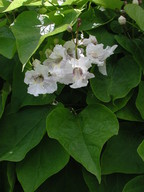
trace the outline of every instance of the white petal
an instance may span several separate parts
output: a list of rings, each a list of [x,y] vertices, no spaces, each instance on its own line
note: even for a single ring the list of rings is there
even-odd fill
[[[107,76],[106,63],[106,61],[103,66],[98,66],[98,69],[100,73],[106,76]]]

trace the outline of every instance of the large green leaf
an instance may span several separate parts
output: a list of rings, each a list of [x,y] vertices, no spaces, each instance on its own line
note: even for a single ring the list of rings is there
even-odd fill
[[[13,112],[18,110],[20,108],[24,106],[31,105],[45,105],[53,102],[56,96],[54,95],[56,94],[51,94],[41,95],[37,97],[34,96],[27,93],[27,87],[28,87],[24,82],[24,73],[21,68],[22,68],[21,64],[18,63],[15,67],[14,72],[13,78],[12,91],[11,105],[11,109]]]
[[[50,113],[47,119],[47,127],[48,135],[52,138],[57,139],[74,159],[82,164],[85,168],[96,176],[100,183],[101,177],[101,173],[100,164],[99,160],[101,151],[104,144],[111,136],[117,134],[118,130],[118,124],[117,120],[112,112],[108,109],[102,105],[98,104],[93,107],[89,106],[84,110],[77,116],[74,116],[69,110],[62,107],[57,108]]]
[[[127,14],[134,20],[135,20],[135,21],[142,31],[144,31],[144,20],[142,19],[144,16],[144,9],[137,5],[133,4],[129,4],[124,7],[124,8]]]
[[[14,114],[10,114],[6,115],[1,119],[0,124],[0,161],[4,160],[13,161],[19,161],[23,159],[28,151],[30,150],[39,143],[43,136],[45,132],[46,124],[46,117],[50,110],[48,107],[36,107],[38,108],[33,108],[25,109]]]
[[[6,57],[10,59],[12,58],[16,50],[16,42],[14,37],[11,31],[8,27],[1,27],[0,30],[0,54],[1,54]]]
[[[122,192],[143,192],[144,190],[144,175],[140,175],[142,176],[138,176],[129,181],[125,186]]]
[[[11,27],[15,37],[19,56],[20,60],[23,64],[25,64],[33,54],[35,52],[46,37],[62,32],[66,30],[68,25],[72,25],[75,20],[78,16],[80,12],[76,10],[72,9],[68,9],[70,10],[60,10],[58,13],[57,11],[51,12],[47,15],[43,16],[38,15],[35,11],[26,11],[22,13],[17,17],[15,22],[13,26]]]
[[[144,119],[144,81],[141,81],[140,85],[139,83],[139,90],[138,95],[136,101],[136,106],[140,113],[143,119]]]
[[[93,2],[102,6],[106,8],[114,9],[119,8],[117,9],[121,9],[121,7],[123,4],[124,3],[120,0],[92,0]]]
[[[140,81],[141,77],[141,72],[140,68],[137,63],[133,60],[133,58],[129,56],[125,56],[116,63],[115,62],[117,61],[110,59],[108,63],[107,61],[107,66],[108,76],[105,76],[99,73],[97,67],[93,68],[92,72],[93,71],[95,75],[95,78],[91,79],[91,81],[90,81],[93,92],[98,99],[104,102],[110,102],[112,98],[113,101],[117,99],[125,97],[130,91],[130,90],[138,85]]]
[[[102,174],[120,173],[133,174],[144,173],[144,164],[142,160],[139,156],[137,152],[137,148],[143,139],[144,137],[142,133],[143,133],[143,126],[139,123],[134,124],[129,122],[130,123],[127,123],[121,124],[120,129],[118,136],[116,136],[110,139],[107,144],[102,156],[101,164],[102,168]]]
[[[101,184],[99,184],[95,176],[91,174],[85,170],[83,170],[83,175],[86,183],[89,189],[89,192],[122,192],[122,190],[125,184],[132,178],[133,178],[133,175],[119,174],[113,174],[105,176],[106,175],[102,176],[102,180]]]
[[[63,148],[57,141],[48,139],[49,138],[46,138],[42,140],[42,141],[38,146],[29,153],[23,161],[17,164],[16,172],[17,172],[18,179],[22,186],[25,192],[34,192],[46,179],[60,171],[68,162],[69,160],[69,156],[65,151]]]

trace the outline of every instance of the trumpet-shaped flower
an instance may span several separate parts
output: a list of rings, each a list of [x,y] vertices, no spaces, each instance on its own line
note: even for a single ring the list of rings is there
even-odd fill
[[[71,73],[72,81],[72,85],[69,86],[72,88],[78,88],[87,86],[88,82],[88,78],[89,79],[94,77],[94,74],[88,72],[88,70],[91,66],[90,60],[89,59],[85,57],[82,57],[79,59],[72,58],[70,61],[69,60],[67,64],[72,66],[72,75]]]
[[[95,45],[91,43],[91,44],[88,45],[86,49],[86,54],[87,56],[93,64],[97,64],[99,66],[103,66],[105,62],[105,61],[108,57],[114,53],[114,51],[117,47],[117,45],[115,45],[111,47],[107,46],[104,50],[103,46],[104,46],[103,44],[99,44]]]
[[[95,45],[98,43],[96,37],[91,35],[90,34],[89,38],[84,38],[82,42],[83,45],[86,46],[87,46],[91,43],[93,43]]]
[[[70,41],[68,41],[64,44],[63,48],[64,46],[66,50],[70,60],[71,57],[72,58],[76,58],[76,48],[75,50],[76,46],[73,40]],[[78,58],[83,57],[84,57],[83,52],[85,51],[81,48],[82,49],[77,48],[77,56]]]
[[[57,90],[57,84],[55,79],[49,75],[48,67],[45,66],[40,64],[36,61],[34,61],[34,70],[28,71],[26,72],[24,82],[29,85],[28,89],[28,93],[34,95],[34,96],[38,96],[40,94],[52,93]]]

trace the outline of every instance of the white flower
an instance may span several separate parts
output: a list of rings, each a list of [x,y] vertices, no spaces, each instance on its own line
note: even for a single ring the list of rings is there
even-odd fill
[[[98,69],[100,73],[107,76],[106,63],[106,61],[105,61],[103,66],[98,66]]]
[[[38,96],[40,94],[52,93],[57,90],[57,85],[56,81],[53,77],[49,76],[49,74],[48,67],[47,67],[43,65],[39,64],[38,60],[35,60],[34,63],[34,70],[28,71],[25,73],[25,77],[24,82],[29,85],[28,89],[28,93],[34,95],[34,96]]]
[[[111,47],[107,46],[104,50],[103,46],[105,45],[101,44],[97,44],[95,45],[91,43],[91,44],[88,45],[86,49],[86,55],[90,60],[93,64],[97,64],[99,66],[103,66],[105,62],[105,61],[109,56],[113,54],[113,52],[117,47],[117,45],[115,45]]]
[[[118,19],[119,24],[121,25],[125,25],[126,23],[126,18],[125,17],[121,15]]]
[[[66,49],[61,45],[56,45],[53,50],[54,51],[50,54],[49,58],[55,60],[56,61],[60,61],[64,59],[66,59],[67,55],[66,53]]]
[[[137,0],[133,0],[132,3],[135,4],[139,5],[139,1]]]
[[[57,0],[57,3],[61,6],[64,2],[64,0]]]
[[[73,58],[76,58],[76,49],[75,51],[76,46],[73,40],[69,41],[68,41],[62,46],[66,49],[68,56],[69,56]],[[78,58],[83,57],[84,57],[83,52],[84,52],[82,48],[81,49],[77,48],[77,56]]]
[[[89,38],[84,38],[83,41],[83,45],[86,46],[91,43],[96,44],[97,44],[97,40],[95,36],[90,35]]]
[[[106,66],[106,60],[109,56],[113,54],[115,49],[117,48],[117,45],[115,45],[111,47],[107,46],[104,50],[103,46],[104,46],[103,44],[99,44],[95,45],[91,43],[91,44],[88,45],[86,49],[86,54],[87,56],[93,64],[97,64],[100,72],[104,75],[107,75]]]
[[[69,86],[72,88],[78,88],[87,86],[88,82],[88,78],[89,79],[94,77],[94,74],[88,72],[88,70],[91,66],[91,64],[88,58],[84,57],[82,57],[79,59],[72,58],[69,62],[68,60],[67,64],[72,66],[73,71],[72,76],[72,85]]]

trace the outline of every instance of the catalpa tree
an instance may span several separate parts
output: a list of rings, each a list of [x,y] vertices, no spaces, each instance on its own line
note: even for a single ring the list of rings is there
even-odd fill
[[[0,0],[0,127],[0,191],[5,192],[119,192],[144,192],[144,187],[144,75],[144,2],[140,0],[129,0],[125,1],[117,0]]]

